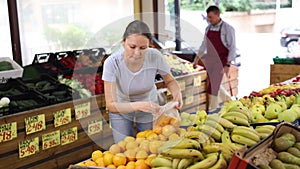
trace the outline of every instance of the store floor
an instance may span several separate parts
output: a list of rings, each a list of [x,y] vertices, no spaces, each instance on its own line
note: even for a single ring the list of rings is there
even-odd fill
[[[241,60],[241,65],[239,69],[239,91],[238,98],[248,95],[253,91],[258,91],[264,88],[269,86],[270,80],[270,66],[273,62],[273,57],[278,56],[282,56],[286,54],[286,49],[282,48],[279,43],[280,35],[273,33],[238,33],[237,36],[237,46],[240,50],[241,55],[240,62]]]

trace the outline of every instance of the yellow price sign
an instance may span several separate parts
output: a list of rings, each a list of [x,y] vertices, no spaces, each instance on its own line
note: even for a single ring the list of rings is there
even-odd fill
[[[35,137],[35,138],[27,140],[26,140],[19,142],[19,158],[22,158],[36,154],[38,151],[39,153],[39,137]]]
[[[75,114],[76,120],[77,120],[87,117],[91,114],[90,109],[90,102],[86,102],[88,103],[85,103],[78,105],[75,106]]]
[[[9,141],[15,138],[17,138],[17,123],[15,122],[11,122],[13,123],[9,123],[1,125],[0,126],[0,143],[2,142]]]
[[[70,123],[71,123],[71,108],[66,108],[68,109],[61,110],[54,113],[54,126],[57,127]]]
[[[182,91],[186,90],[185,89],[185,87],[186,85],[184,80],[179,80],[178,83],[181,90]]]
[[[194,102],[194,98],[193,94],[190,94],[186,96],[186,99],[185,104],[188,105],[193,103]]]
[[[45,114],[41,114],[39,115],[25,118],[25,126],[27,136],[29,134],[30,134],[40,131],[44,130],[46,129],[45,120]]]
[[[201,86],[201,82],[202,80],[200,75],[194,78],[194,83],[193,81],[194,87],[196,87]]]
[[[89,122],[88,127],[88,135],[94,135],[92,134],[100,133],[103,129],[102,124],[102,120],[97,120]]]
[[[47,149],[60,145],[60,130],[58,130],[56,131],[42,135],[42,146],[43,144],[42,148],[43,150]]]
[[[76,141],[78,138],[78,136],[77,127],[72,127],[74,128],[70,128],[62,131],[61,134],[61,145],[65,145]]]

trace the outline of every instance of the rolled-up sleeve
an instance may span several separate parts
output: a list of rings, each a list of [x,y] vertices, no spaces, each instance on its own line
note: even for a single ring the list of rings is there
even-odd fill
[[[233,61],[235,59],[236,55],[236,43],[235,34],[235,30],[232,26],[228,25],[227,28],[225,38],[226,47],[228,48],[229,52],[228,57],[228,61]]]
[[[111,55],[109,58],[105,60],[103,68],[103,71],[102,80],[110,82],[115,82],[116,80],[116,78],[115,71],[116,73],[115,66],[113,63],[114,60]]]

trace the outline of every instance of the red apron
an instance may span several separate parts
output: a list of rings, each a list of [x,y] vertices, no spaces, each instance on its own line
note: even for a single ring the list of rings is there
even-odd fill
[[[223,70],[224,66],[226,66],[228,59],[229,50],[225,47],[221,39],[221,35],[222,23],[220,27],[219,31],[211,31],[209,27],[209,29],[206,35],[207,49],[207,55],[204,62],[208,74],[209,82],[207,92],[210,94],[217,96],[223,76]]]

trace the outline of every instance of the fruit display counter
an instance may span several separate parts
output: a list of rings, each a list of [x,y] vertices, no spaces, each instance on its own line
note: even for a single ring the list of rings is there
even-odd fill
[[[300,65],[282,64],[271,64],[270,67],[270,84],[273,84],[282,82],[294,77],[298,75],[300,71]]]

